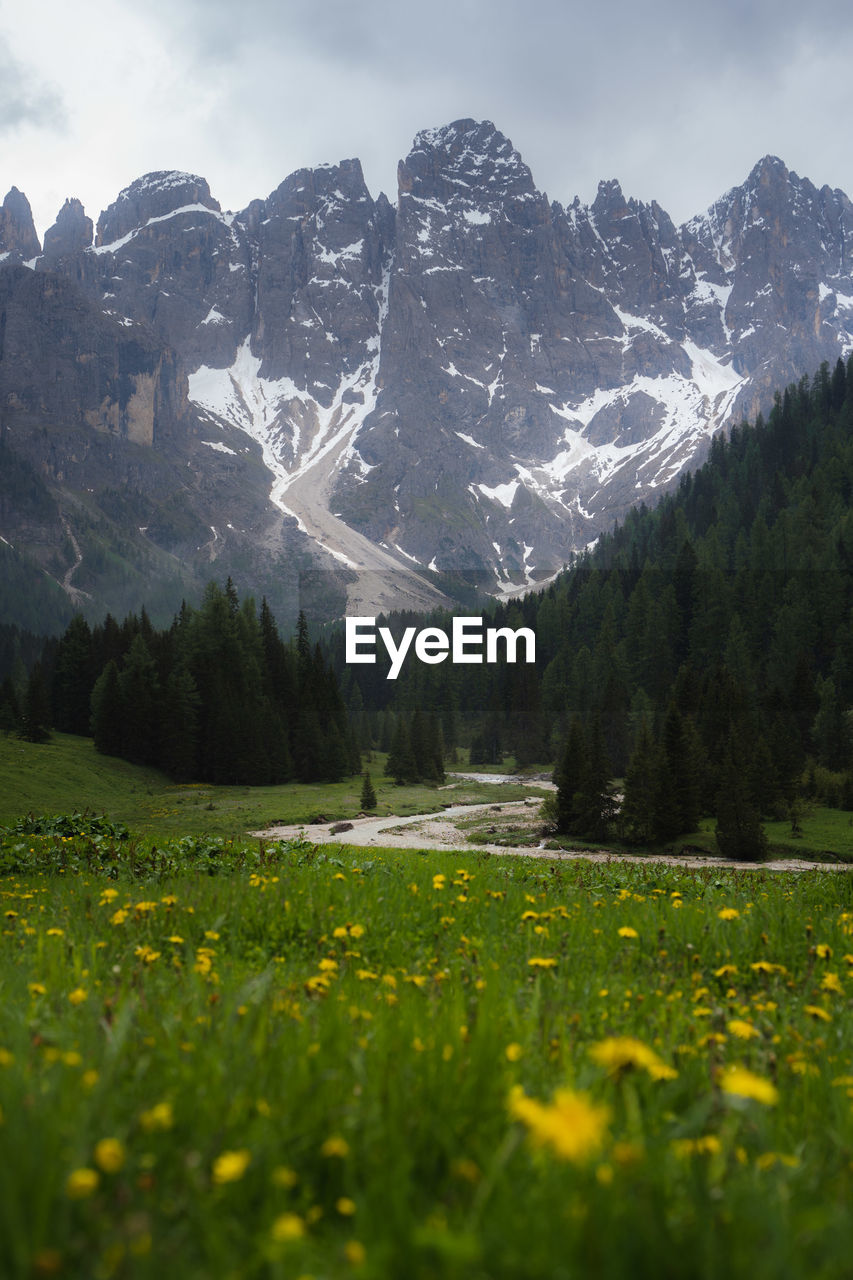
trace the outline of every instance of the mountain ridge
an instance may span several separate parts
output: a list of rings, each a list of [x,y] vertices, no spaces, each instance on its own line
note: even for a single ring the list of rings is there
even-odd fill
[[[93,226],[77,200],[68,200],[34,256],[30,207],[13,187],[0,212],[0,260],[66,276],[122,327],[141,326],[178,357],[204,456],[261,446],[273,508],[309,532],[341,562],[369,567],[346,551],[360,534],[397,565],[485,571],[495,591],[533,583],[591,542],[639,500],[651,500],[703,457],[713,433],[770,407],[774,390],[853,350],[853,209],[845,192],[802,179],[771,155],[702,213],[677,226],[659,205],[626,198],[617,180],[602,181],[591,205],[550,201],[511,142],[491,122],[466,119],[419,132],[398,169],[397,205],[368,192],[358,159],[298,171],[238,213],[223,213],[203,177],[163,170],[130,183]]]

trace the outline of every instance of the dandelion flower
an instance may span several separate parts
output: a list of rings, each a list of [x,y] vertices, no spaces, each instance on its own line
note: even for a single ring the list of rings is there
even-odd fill
[[[780,1164],[788,1168],[797,1168],[800,1162],[797,1157],[789,1154],[770,1151],[759,1155],[756,1159],[756,1164],[757,1168],[763,1171],[773,1168],[775,1165]]]
[[[534,1145],[551,1148],[557,1156],[575,1163],[584,1162],[600,1150],[608,1128],[611,1114],[609,1107],[593,1102],[587,1094],[565,1088],[556,1090],[552,1104],[544,1104],[528,1096],[518,1087],[511,1091],[508,1105],[511,1116],[524,1124]]]
[[[96,1191],[99,1183],[99,1176],[96,1170],[84,1167],[74,1170],[69,1176],[66,1183],[66,1194],[73,1199],[83,1199],[88,1197]]]
[[[549,969],[557,967],[557,958],[550,957],[533,957],[528,960],[528,966],[535,969]]]
[[[112,1138],[106,1138],[99,1141],[95,1146],[94,1155],[95,1162],[104,1173],[117,1173],[122,1167],[125,1160],[125,1150],[122,1143],[118,1139]]]
[[[73,1005],[76,1006],[86,1001],[88,994],[84,988],[79,987],[69,993],[68,998],[69,1002]]]
[[[724,907],[718,911],[718,918],[724,921],[728,921],[738,918],[740,913],[736,908],[728,907]]]
[[[838,994],[844,994],[844,989],[840,981],[838,974],[828,972],[823,975],[820,986],[823,990]]]
[[[362,1266],[366,1259],[366,1251],[364,1245],[357,1240],[351,1240],[346,1244],[344,1252],[348,1262],[355,1267]]]
[[[804,1012],[816,1020],[828,1022],[832,1021],[831,1015],[826,1010],[819,1006],[813,1005],[805,1005]]]
[[[321,1154],[328,1158],[345,1158],[349,1153],[349,1145],[345,1139],[338,1135],[333,1135],[324,1142],[321,1148]]]
[[[152,1108],[141,1113],[140,1118],[140,1124],[145,1132],[163,1131],[170,1129],[173,1124],[173,1111],[171,1103],[166,1101],[155,1104]]]
[[[630,939],[638,938],[639,936],[637,930],[630,926],[621,926],[618,931],[618,935],[623,938]]]
[[[245,1173],[251,1159],[251,1153],[245,1149],[231,1151],[226,1151],[220,1154],[214,1162],[212,1170],[212,1176],[215,1184],[222,1185],[240,1180]]]
[[[272,1225],[271,1232],[273,1240],[279,1243],[288,1243],[302,1238],[306,1233],[305,1221],[299,1216],[293,1213],[285,1213],[276,1218]]]
[[[675,1139],[671,1144],[673,1152],[680,1158],[685,1158],[695,1154],[718,1154],[721,1149],[720,1139],[715,1135],[709,1134],[695,1138]]]
[[[640,1041],[631,1037],[610,1037],[590,1047],[589,1053],[595,1062],[607,1069],[610,1074],[617,1075],[630,1067],[645,1070],[654,1080],[677,1078],[677,1071],[668,1065],[650,1048]]]
[[[722,1069],[719,1076],[719,1086],[724,1093],[757,1101],[769,1106],[775,1105],[779,1099],[779,1092],[772,1082],[753,1073],[743,1066],[733,1065]]]
[[[731,1035],[741,1039],[747,1039],[760,1037],[760,1032],[754,1025],[742,1019],[732,1019],[727,1024],[727,1029]]]
[[[514,1042],[506,1046],[505,1055],[509,1062],[516,1062],[523,1056],[523,1049],[521,1045],[515,1042]]]

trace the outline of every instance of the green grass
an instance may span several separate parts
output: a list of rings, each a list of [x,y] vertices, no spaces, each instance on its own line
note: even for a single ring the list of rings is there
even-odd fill
[[[164,837],[205,833],[234,838],[273,824],[309,823],[314,817],[325,816],[329,821],[350,818],[360,812],[361,776],[335,783],[293,784],[269,787],[177,785],[157,770],[143,768],[96,753],[92,740],[56,733],[48,743],[36,745],[0,735],[0,825],[28,813],[66,813],[87,808],[127,823],[140,833]],[[436,811],[449,804],[518,799],[530,793],[532,788],[465,782],[446,790],[424,786],[398,786],[382,774],[385,757],[379,754],[369,767],[378,799],[376,816]]]
[[[819,859],[829,856],[829,861],[834,856],[853,863],[853,813],[814,805],[807,808],[800,819],[801,835],[792,836],[790,821],[765,823],[765,829],[773,851],[778,855]]]
[[[651,865],[537,864],[499,857],[287,846],[232,848],[229,874],[158,873],[153,862],[117,863],[109,874],[53,872],[61,842],[68,867],[90,855],[90,840],[29,837],[33,869],[0,880],[0,1274],[13,1280],[36,1276],[223,1279],[558,1280],[568,1277],[710,1280],[845,1280],[852,1226],[853,909],[847,873],[694,872]],[[722,1072],[744,1066],[740,1087]]]

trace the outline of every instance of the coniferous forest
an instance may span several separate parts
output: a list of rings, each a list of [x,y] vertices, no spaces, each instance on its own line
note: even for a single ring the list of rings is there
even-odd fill
[[[90,628],[78,615],[60,640],[47,643],[24,688],[20,678],[22,642],[32,658],[32,637],[3,635],[3,652],[18,662],[18,685],[7,675],[0,691],[0,717],[34,739],[50,728],[93,735],[99,750],[166,769],[174,778],[249,784],[336,778],[361,770],[360,754],[376,747],[389,753],[387,772],[400,781],[438,781],[458,745],[469,748],[471,762],[555,763],[557,828],[568,835],[649,844],[686,836],[703,816],[715,816],[719,848],[745,857],[762,851],[761,818],[796,817],[803,797],[853,809],[853,357],[787,388],[768,415],[712,441],[708,461],[649,511],[642,506],[546,588],[509,604],[491,603],[483,613],[488,626],[532,629],[536,634],[537,665],[405,665],[396,681],[386,680],[387,664],[346,666],[342,630],[333,628],[312,647],[303,618],[295,639],[283,642],[265,603],[240,602],[233,586],[210,585],[199,609],[184,607],[167,630],[155,631],[144,614]],[[395,615],[386,621],[398,635],[406,625],[448,625],[447,614]]]
[[[285,643],[264,600],[258,613],[251,597],[241,602],[230,579],[224,589],[211,582],[197,611],[185,605],[167,630],[155,631],[144,611],[119,624],[111,616],[93,629],[77,614],[60,640],[45,647],[49,659],[33,666],[23,697],[17,698],[11,678],[0,689],[0,711],[7,723],[17,713],[23,735],[37,742],[51,726],[63,732],[93,736],[97,751],[143,765],[157,765],[178,781],[264,785],[289,781],[331,781],[360,770],[360,754],[350,732],[337,681],[319,647],[311,644],[302,617],[294,641]]]
[[[658,843],[694,830],[701,815],[716,815],[718,843],[729,852],[761,853],[761,816],[790,816],[794,824],[802,795],[853,808],[853,509],[853,360],[822,369],[779,394],[768,417],[713,440],[708,461],[651,510],[640,507],[544,591],[488,608],[488,625],[533,628],[537,641],[537,666],[428,666],[409,662],[395,683],[385,680],[386,666],[345,668],[340,638],[332,646],[349,706],[372,708],[374,737],[419,708],[436,713],[447,743],[470,743],[472,760],[495,761],[511,751],[519,764],[554,760],[559,788],[557,825],[565,834]],[[392,631],[412,624],[412,617],[392,618]]]

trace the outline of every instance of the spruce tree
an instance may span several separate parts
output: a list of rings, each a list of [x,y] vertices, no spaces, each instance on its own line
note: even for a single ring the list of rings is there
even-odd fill
[[[624,836],[629,842],[650,843],[656,838],[655,805],[658,787],[658,755],[647,719],[643,717],[637,738],[637,742],[625,775],[623,799],[620,812],[620,823]]]
[[[19,736],[32,743],[41,743],[47,741],[50,737],[51,714],[49,697],[41,663],[37,662],[33,668],[28,681],[24,699]]]
[[[555,770],[553,780],[557,788],[556,799],[557,831],[564,834],[575,834],[581,811],[580,795],[586,751],[586,743],[580,718],[576,715],[571,722],[568,736],[563,748],[558,766]]]
[[[361,809],[367,811],[377,808],[377,799],[369,771],[365,770],[363,777],[363,782],[361,791],[360,804]]]
[[[91,699],[91,726],[95,748],[99,753],[114,756],[121,756],[123,733],[123,702],[119,681],[118,667],[114,660],[110,659],[94,686]]]
[[[759,810],[753,801],[748,781],[748,755],[742,735],[733,727],[723,756],[716,807],[717,819],[715,834],[718,847],[722,857],[740,861],[761,861],[767,852],[767,840],[761,822]]]

